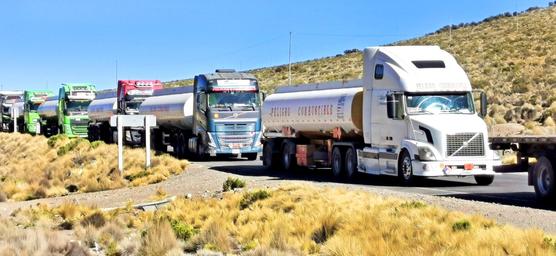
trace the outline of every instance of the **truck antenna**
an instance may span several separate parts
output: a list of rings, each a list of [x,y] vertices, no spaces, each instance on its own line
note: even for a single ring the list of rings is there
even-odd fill
[[[116,83],[118,80],[118,61],[116,58],[115,63],[115,71]]]
[[[291,53],[292,35],[292,32],[290,30],[289,35],[289,45],[288,62],[288,85],[291,85]]]

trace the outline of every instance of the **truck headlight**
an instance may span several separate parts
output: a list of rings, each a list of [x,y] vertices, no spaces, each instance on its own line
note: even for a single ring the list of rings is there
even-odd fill
[[[432,161],[436,160],[435,154],[434,153],[431,148],[427,147],[419,147],[418,150],[420,160],[425,161]]]

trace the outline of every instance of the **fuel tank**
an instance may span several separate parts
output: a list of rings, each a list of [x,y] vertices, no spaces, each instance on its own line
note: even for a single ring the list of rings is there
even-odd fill
[[[193,110],[194,100],[192,87],[179,87],[175,88],[169,88],[156,91],[154,95],[148,98],[146,98],[139,108],[139,114],[144,115],[152,115],[156,116],[157,125],[162,127],[183,129],[184,130],[191,130],[193,126]]]
[[[347,133],[359,134],[362,130],[362,121],[363,87],[352,87],[342,88],[341,84],[337,85],[333,85],[327,86],[331,89],[321,89],[316,87],[312,90],[308,87],[296,89],[294,88],[286,88],[278,92],[267,97],[263,104],[262,113],[263,124],[266,132],[281,132],[283,128],[290,128],[297,132],[301,132],[305,134],[315,134],[332,133],[335,128],[340,128]]]
[[[92,101],[88,107],[88,113],[89,119],[93,122],[109,122],[111,116],[116,114],[117,110],[117,100],[115,92],[111,92],[103,94],[97,95],[97,97]]]
[[[45,102],[38,107],[37,111],[42,119],[52,119],[57,117],[57,113],[58,99],[57,97],[49,97]]]

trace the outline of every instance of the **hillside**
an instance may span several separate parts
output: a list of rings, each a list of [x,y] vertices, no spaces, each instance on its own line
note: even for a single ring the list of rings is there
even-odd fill
[[[526,127],[525,133],[556,133],[553,122],[556,117],[556,38],[556,8],[552,2],[549,8],[531,8],[524,12],[506,13],[486,18],[482,21],[443,27],[437,31],[422,37],[394,43],[391,45],[438,45],[454,55],[467,72],[474,87],[484,89],[489,97],[489,117],[485,120],[490,124],[520,123]],[[292,77],[294,83],[319,82],[360,78],[362,73],[361,53],[357,50],[351,50],[341,55],[296,63],[292,65]],[[288,83],[288,70],[287,65],[251,70],[257,77],[264,90],[271,92],[277,87]],[[166,86],[175,86],[191,84],[191,80],[169,81]]]

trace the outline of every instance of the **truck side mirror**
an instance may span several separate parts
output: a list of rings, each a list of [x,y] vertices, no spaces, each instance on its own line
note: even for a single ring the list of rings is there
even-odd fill
[[[265,92],[263,92],[261,93],[262,101],[264,101],[266,99],[267,95]]]
[[[487,99],[485,91],[481,92],[480,97],[481,106],[480,107],[480,114],[482,118],[486,117],[487,113]]]

